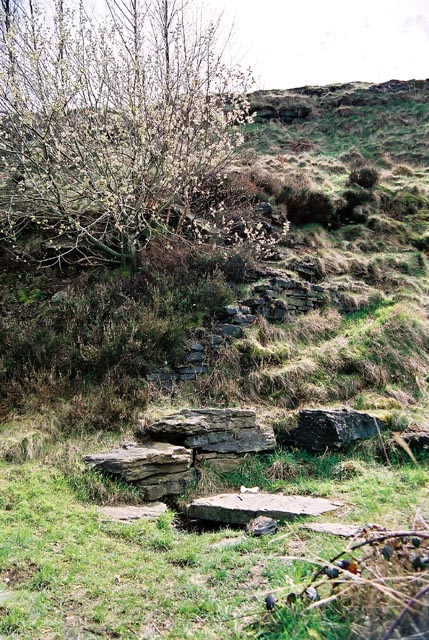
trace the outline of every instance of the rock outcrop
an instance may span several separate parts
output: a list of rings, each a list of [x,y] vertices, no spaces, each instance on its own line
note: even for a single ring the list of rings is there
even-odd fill
[[[354,441],[371,438],[386,428],[386,423],[371,415],[348,409],[340,410],[306,409],[299,412],[297,426],[288,432],[281,434],[279,441],[283,444],[313,451],[323,451],[327,449],[340,449],[348,446]]]

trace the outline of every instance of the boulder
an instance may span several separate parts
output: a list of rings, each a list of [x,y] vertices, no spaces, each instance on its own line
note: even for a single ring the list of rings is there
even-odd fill
[[[152,442],[141,446],[132,446],[115,450],[109,452],[89,455],[84,458],[85,463],[91,467],[113,475],[125,481],[139,486],[144,499],[151,501],[156,500],[163,496],[180,494],[194,478],[194,471],[191,467],[192,463],[192,451],[180,446],[159,442]]]
[[[278,525],[277,521],[271,518],[264,516],[260,516],[250,521],[247,525],[247,530],[249,534],[255,537],[258,537],[266,535],[274,535],[278,529]]]
[[[292,496],[264,493],[253,494],[247,493],[243,494],[229,493],[209,497],[196,499],[186,506],[187,517],[236,525],[246,525],[249,521],[262,515],[277,520],[290,520],[302,516],[318,516],[336,509],[343,505],[338,502],[333,502],[323,498],[317,498],[306,496]]]
[[[348,409],[341,410],[331,409],[307,409],[299,412],[297,426],[289,432],[282,434],[281,443],[287,445],[314,451],[323,451],[327,449],[340,449],[349,445],[355,441],[373,437],[386,428],[386,423],[368,414]]]

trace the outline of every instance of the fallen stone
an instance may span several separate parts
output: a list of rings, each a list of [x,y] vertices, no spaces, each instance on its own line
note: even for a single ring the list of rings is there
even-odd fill
[[[348,525],[340,523],[309,523],[301,525],[301,529],[302,528],[317,532],[330,534],[343,537],[356,537],[362,530],[362,526],[356,525]]]
[[[192,463],[192,452],[180,446],[158,442],[152,442],[144,446],[118,449],[113,451],[85,456],[84,461],[89,466],[117,476],[127,482],[141,482],[150,478],[152,483],[153,477],[159,475],[163,477],[188,471]]]
[[[339,449],[347,446],[356,441],[373,437],[386,428],[386,423],[370,415],[347,409],[343,410],[310,410],[299,411],[297,427],[292,430],[282,434],[281,443],[287,445],[314,451],[323,451],[327,449]]]
[[[131,506],[127,505],[123,506],[107,506],[99,507],[99,511],[105,520],[123,522],[130,522],[146,518],[155,519],[167,511],[167,506],[165,503],[157,502],[147,504],[138,506]]]
[[[188,517],[237,525],[244,525],[254,518],[263,515],[278,520],[290,520],[302,516],[318,516],[337,509],[343,504],[325,499],[303,496],[290,496],[266,493],[252,494],[236,494],[230,493],[204,498],[197,498],[186,507]]]
[[[204,353],[201,351],[193,351],[186,356],[186,361],[189,363],[200,363],[203,361],[204,357]]]
[[[250,521],[247,525],[247,530],[249,534],[255,537],[259,537],[265,535],[273,535],[277,532],[278,528],[278,522],[272,518],[264,516],[260,516]]]
[[[191,348],[191,351],[204,351],[204,346],[200,343],[193,343],[190,348]]]
[[[229,316],[233,316],[239,313],[240,311],[239,307],[230,305],[223,307],[222,310],[223,314]]]
[[[212,335],[214,336],[210,336],[209,341],[211,346],[217,346],[221,345],[224,341],[224,339],[222,336]]]

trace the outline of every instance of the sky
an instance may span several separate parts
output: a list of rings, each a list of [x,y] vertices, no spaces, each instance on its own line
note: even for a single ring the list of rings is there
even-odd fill
[[[223,12],[226,23],[234,21],[234,56],[245,66],[251,66],[256,81],[255,88],[268,89],[284,89],[310,84],[317,85],[353,81],[383,82],[392,79],[423,79],[429,77],[429,0],[205,0],[213,12]]]

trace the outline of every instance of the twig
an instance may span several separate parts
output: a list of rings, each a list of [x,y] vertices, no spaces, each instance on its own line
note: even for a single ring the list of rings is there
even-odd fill
[[[391,638],[392,634],[402,621],[407,613],[408,613],[412,605],[416,603],[422,596],[429,592],[429,585],[426,585],[413,597],[409,599],[399,615],[396,619],[390,626],[386,632],[383,636],[381,640],[388,640]]]

